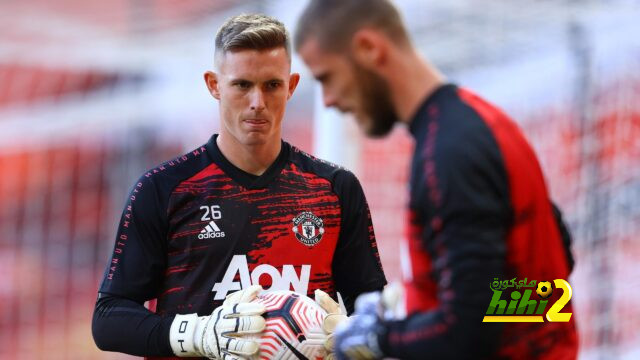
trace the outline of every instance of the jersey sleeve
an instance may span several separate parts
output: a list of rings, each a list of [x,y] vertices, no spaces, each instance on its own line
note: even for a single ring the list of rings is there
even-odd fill
[[[505,240],[510,217],[506,174],[501,164],[501,156],[496,146],[475,136],[462,146],[453,142],[452,137],[441,136],[432,155],[424,155],[417,165],[423,174],[413,192],[412,205],[424,227],[422,234],[422,250],[428,252],[432,260],[431,271],[420,275],[431,277],[436,284],[438,304],[432,310],[414,313],[404,320],[386,322],[387,333],[380,339],[381,347],[386,355],[396,358],[424,358],[451,359],[466,358],[468,349],[482,357],[494,350],[503,324],[481,322],[487,306],[487,288],[492,279],[503,275],[505,266],[506,246]]]
[[[100,294],[95,306],[92,323],[92,334],[97,347],[104,351],[117,351],[139,356],[158,356],[167,357],[174,356],[169,340],[170,329],[174,316],[164,317],[151,312],[141,304],[122,297]]]
[[[158,187],[151,177],[142,176],[136,183],[130,193],[119,223],[113,251],[106,268],[99,292],[109,294],[121,296],[141,303],[156,297],[166,264],[166,246],[167,222],[166,205],[163,201],[163,195],[159,192]]]
[[[381,264],[369,208],[362,188],[358,180],[352,173],[345,170],[340,170],[335,179],[334,188],[340,199],[341,213],[341,227],[339,239],[334,255],[332,265],[336,290],[341,294],[348,312],[352,312],[356,296],[366,292],[381,290],[387,282]]]

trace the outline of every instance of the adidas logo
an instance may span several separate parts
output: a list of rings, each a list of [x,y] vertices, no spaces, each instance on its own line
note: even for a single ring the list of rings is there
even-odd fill
[[[199,240],[200,239],[205,239],[212,238],[225,237],[225,233],[222,231],[220,229],[217,225],[212,219],[198,235]]]

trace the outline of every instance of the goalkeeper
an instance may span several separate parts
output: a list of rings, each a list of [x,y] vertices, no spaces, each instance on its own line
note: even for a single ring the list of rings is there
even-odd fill
[[[92,324],[93,336],[100,349],[150,357],[196,356],[230,359],[247,357],[258,352],[257,343],[243,338],[244,334],[258,333],[264,328],[263,308],[250,302],[263,286],[276,290],[293,290],[311,297],[319,289],[334,297],[340,292],[349,312],[360,293],[382,289],[386,282],[379,258],[368,206],[359,181],[349,171],[310,156],[281,139],[281,127],[287,102],[295,90],[300,75],[291,72],[291,57],[288,33],[279,21],[263,15],[241,15],[230,19],[220,28],[215,41],[215,71],[206,72],[204,78],[211,95],[219,102],[220,131],[201,147],[147,172],[134,186],[122,215],[113,251],[100,286]],[[142,305],[150,299],[153,312]],[[319,304],[335,304],[325,297]]]
[[[515,123],[497,108],[466,89],[447,83],[438,70],[425,61],[414,46],[396,8],[387,0],[311,0],[297,24],[296,49],[321,84],[325,103],[354,115],[362,129],[370,135],[383,136],[398,122],[406,124],[415,142],[415,150],[411,165],[408,236],[403,257],[407,318],[386,322],[379,317],[372,297],[361,298],[354,320],[335,331],[335,354],[339,357],[374,359],[385,357],[412,359],[507,358],[575,358],[577,350],[575,322],[490,324],[482,322],[491,296],[488,285],[494,278],[567,279],[572,265],[567,233],[557,210],[551,203],[540,166],[532,149]],[[572,312],[570,303],[565,311]]]

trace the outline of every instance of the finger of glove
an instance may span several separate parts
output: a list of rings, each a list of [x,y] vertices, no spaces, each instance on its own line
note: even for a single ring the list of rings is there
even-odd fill
[[[261,285],[252,285],[247,288],[242,290],[237,291],[228,295],[222,305],[231,305],[241,303],[246,303],[250,302],[256,298],[257,296],[263,289]]]
[[[336,327],[340,324],[346,321],[348,321],[348,317],[346,315],[338,314],[330,314],[325,317],[323,321],[322,328],[325,333],[330,334],[334,332]]]
[[[376,313],[379,307],[381,307],[381,292],[371,292],[360,295],[356,300],[355,305],[355,313],[358,314],[372,313]]]
[[[224,353],[223,352],[222,357],[218,358],[219,357],[212,357],[211,359],[230,360],[244,360],[247,358],[242,358],[228,353]]]
[[[232,306],[227,306],[223,305],[222,315],[226,318],[230,318],[244,316],[261,315],[267,310],[263,304],[255,303],[240,303]]]
[[[215,325],[217,332],[223,334],[236,334],[240,335],[247,334],[254,334],[262,332],[265,328],[266,324],[265,320],[262,316],[256,315],[251,316],[245,316],[232,318],[222,319]]]
[[[401,301],[404,295],[404,289],[402,285],[397,282],[393,282],[395,283],[390,284],[383,289],[382,296],[382,303],[385,309],[395,309]]]
[[[246,360],[250,359],[249,357],[245,358],[246,357],[240,357],[225,351],[221,351],[220,357],[215,355],[213,357],[209,357],[209,359],[220,360]]]
[[[334,336],[335,335],[331,334],[329,335],[328,335],[323,344],[324,347],[327,352],[328,353],[332,353],[334,352],[335,342]]]
[[[374,354],[365,346],[356,346],[346,350],[345,353],[350,359],[365,360],[373,360],[376,358]]]
[[[336,355],[333,353],[329,353],[323,358],[326,360],[336,360]]]
[[[342,313],[339,304],[335,301],[325,292],[317,288],[314,293],[314,298],[316,303],[324,310],[329,314],[337,314]]]
[[[334,330],[333,333],[334,336],[339,336],[339,334],[343,334],[349,330],[354,323],[354,321],[357,321],[359,317],[358,315],[351,315],[353,316],[347,318],[347,321],[340,322],[336,325]]]
[[[232,356],[236,356],[242,358],[248,358],[252,356],[257,354],[259,350],[259,344],[257,341],[239,338],[229,338],[224,344],[223,348],[223,352],[226,352]]]

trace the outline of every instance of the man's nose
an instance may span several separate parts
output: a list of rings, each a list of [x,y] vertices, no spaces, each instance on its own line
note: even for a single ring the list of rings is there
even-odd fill
[[[336,97],[330,92],[329,92],[327,88],[323,86],[323,97],[324,105],[327,107],[335,107],[337,104]]]
[[[259,111],[264,110],[265,106],[264,95],[263,91],[259,89],[254,89],[254,90],[251,95],[251,100],[250,104],[251,110],[255,111]]]

